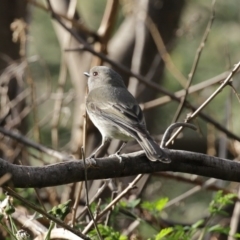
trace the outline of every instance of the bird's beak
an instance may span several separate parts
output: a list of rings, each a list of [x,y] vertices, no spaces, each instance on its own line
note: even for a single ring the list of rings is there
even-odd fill
[[[88,77],[90,77],[90,74],[88,72],[84,72],[84,75]]]

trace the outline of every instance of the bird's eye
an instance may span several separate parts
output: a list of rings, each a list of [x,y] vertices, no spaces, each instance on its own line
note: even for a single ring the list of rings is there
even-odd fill
[[[93,72],[93,76],[97,76],[98,74],[98,72]]]

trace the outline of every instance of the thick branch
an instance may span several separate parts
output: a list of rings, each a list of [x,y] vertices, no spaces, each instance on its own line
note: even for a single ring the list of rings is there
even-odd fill
[[[166,150],[172,161],[170,164],[164,164],[160,162],[150,162],[145,156],[142,151],[129,154],[123,154],[121,162],[114,156],[98,159],[97,158],[95,163],[93,160],[86,159],[88,171],[87,175],[89,180],[96,179],[101,179],[121,177],[135,175],[141,173],[149,173],[163,171],[168,171],[189,173],[231,181],[240,182],[240,163],[224,159],[214,157],[203,154],[178,150]],[[0,177],[9,172],[12,176],[11,180],[13,185],[20,188],[35,187],[39,188],[64,184],[80,181],[84,181],[84,168],[83,161],[79,160],[80,161],[75,160],[39,167],[13,165],[4,160],[0,159]]]

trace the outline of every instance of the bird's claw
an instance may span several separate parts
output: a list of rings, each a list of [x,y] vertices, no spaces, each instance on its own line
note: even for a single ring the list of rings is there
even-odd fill
[[[119,154],[118,152],[115,153],[109,156],[112,157],[117,157],[118,158],[120,163],[122,163],[122,158]]]
[[[88,159],[87,157],[88,163],[91,167],[93,164],[93,166],[97,164],[96,159],[95,161],[95,157],[90,156]]]

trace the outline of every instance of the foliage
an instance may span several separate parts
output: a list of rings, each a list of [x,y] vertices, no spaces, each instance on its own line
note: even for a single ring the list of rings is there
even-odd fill
[[[54,206],[48,213],[52,214],[54,216],[59,219],[64,220],[67,214],[70,213],[71,209],[70,206],[72,201],[70,200],[69,200],[65,203],[59,204],[58,206]]]
[[[217,192],[209,206],[209,217],[206,219],[202,219],[191,225],[186,226],[178,225],[174,225],[170,227],[166,227],[161,229],[155,236],[147,239],[152,240],[191,240],[196,234],[201,237],[198,238],[202,240],[206,233],[218,233],[228,235],[230,229],[219,224],[211,225],[210,221],[213,217],[217,215],[222,214],[226,215],[226,211],[222,211],[225,207],[234,203],[233,199],[237,198],[235,194],[225,194],[221,191]],[[155,201],[143,201],[141,204],[138,199],[134,201],[134,205],[128,204],[123,201],[118,205],[123,209],[127,210],[132,208],[132,207],[136,208],[140,207],[141,209],[146,210],[148,214],[153,215],[157,218],[160,218],[161,214],[160,213],[164,210],[164,206],[167,204],[168,200],[167,198],[162,198]],[[3,220],[2,226],[13,236],[19,236],[18,239],[21,239],[21,236],[28,238],[29,237],[28,233],[20,229],[18,229],[11,216],[14,212],[14,206],[10,198],[8,197],[1,203],[2,213],[1,211],[2,218],[6,217],[7,215],[10,220],[11,224],[10,230],[7,225],[5,225]],[[98,224],[98,229],[100,234],[104,240],[124,240],[129,239],[124,235],[123,235],[118,231],[114,230],[114,228],[106,225]],[[64,219],[69,212],[69,205],[71,202],[70,200],[65,203],[54,207],[54,208],[48,212],[61,219]],[[94,229],[89,232],[88,236],[92,239],[98,239],[98,234],[96,229]],[[48,231],[48,235],[50,238],[50,233],[54,225],[50,223]],[[144,220],[144,218],[138,217],[138,221],[140,221],[148,225],[147,221]],[[112,221],[116,221],[117,213],[111,217],[113,217]],[[235,234],[235,238],[240,238],[239,233]],[[159,227],[155,225],[156,229]],[[13,209],[13,210],[9,211],[9,209]]]
[[[127,240],[127,237],[123,235],[122,236],[119,232],[115,231],[114,230],[112,227],[106,226],[99,224],[98,227],[99,231],[101,235],[104,240]],[[90,236],[92,240],[97,240],[99,239],[97,234],[96,229],[93,229],[89,234],[89,238]]]
[[[200,239],[204,239],[203,238],[206,233],[221,233],[226,235],[230,234],[229,233],[230,228],[228,227],[221,226],[220,224],[216,224],[208,227],[208,223],[215,215],[220,214],[228,214],[222,209],[225,207],[234,203],[233,199],[236,198],[236,194],[226,194],[224,195],[222,191],[218,191],[220,192],[217,192],[209,206],[209,213],[210,215],[207,220],[200,220],[190,226],[177,226],[160,229],[162,230],[156,235],[154,239],[157,240],[161,239],[166,240],[191,240],[194,235],[198,233],[200,236],[199,240]]]
[[[222,191],[218,191],[213,200],[211,202],[209,206],[209,211],[212,215],[217,214],[227,215],[227,212],[223,210],[224,207],[229,204],[229,205],[234,203],[233,199],[234,199],[238,196],[235,194],[231,194],[223,195],[223,193]]]

